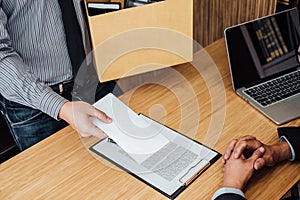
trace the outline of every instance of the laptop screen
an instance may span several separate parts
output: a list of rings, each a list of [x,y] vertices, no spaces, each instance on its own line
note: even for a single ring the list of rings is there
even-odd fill
[[[294,8],[269,16],[251,21],[228,28],[225,31],[225,36],[229,63],[231,70],[232,79],[234,88],[236,90],[242,87],[248,87],[281,75],[287,72],[295,70],[299,64],[297,59],[300,33],[298,12],[296,8]]]

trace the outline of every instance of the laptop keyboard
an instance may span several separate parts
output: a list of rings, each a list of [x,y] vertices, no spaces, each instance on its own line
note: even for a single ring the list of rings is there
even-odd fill
[[[282,100],[299,93],[300,91],[300,71],[296,71],[281,77],[256,86],[250,88],[245,90],[244,92],[255,100],[263,106],[267,106],[275,103],[281,100]]]

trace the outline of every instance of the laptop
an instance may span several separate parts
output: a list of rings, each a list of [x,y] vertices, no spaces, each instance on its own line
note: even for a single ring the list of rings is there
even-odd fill
[[[280,125],[300,116],[300,66],[299,61],[300,31],[298,10],[293,8],[268,16],[226,28],[224,32],[233,88],[237,94],[252,105],[275,123]]]

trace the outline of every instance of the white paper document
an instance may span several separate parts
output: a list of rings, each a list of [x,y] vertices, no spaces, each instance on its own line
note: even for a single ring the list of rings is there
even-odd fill
[[[143,161],[166,145],[170,141],[161,134],[165,127],[157,123],[152,123],[146,120],[141,117],[111,93],[104,97],[94,104],[94,106],[104,112],[110,117],[112,118],[112,123],[108,124],[104,123],[97,119],[93,119],[93,123],[102,130],[122,148],[126,152],[134,159],[139,163],[143,162]]]

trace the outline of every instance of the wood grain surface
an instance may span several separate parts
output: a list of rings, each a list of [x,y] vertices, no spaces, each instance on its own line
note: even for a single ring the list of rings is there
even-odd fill
[[[264,143],[271,144],[278,141],[276,125],[236,95],[232,89],[230,75],[224,41],[221,39],[195,54],[194,62],[181,65],[160,71],[155,78],[124,94],[121,99],[131,107],[135,112],[149,115],[155,119],[177,130],[222,153],[231,139],[247,134],[254,135]],[[100,157],[93,155],[87,148],[98,139],[94,138],[80,138],[76,132],[69,126],[0,165],[0,199],[149,199],[166,199],[163,195],[130,175],[114,166]],[[300,178],[300,164],[287,161],[279,164],[273,168],[266,168],[256,173],[249,183],[246,189],[246,195],[248,199],[280,199]],[[176,199],[210,199],[214,192],[221,186],[223,176],[221,159],[211,166],[184,191]],[[300,125],[299,119],[284,125]]]

